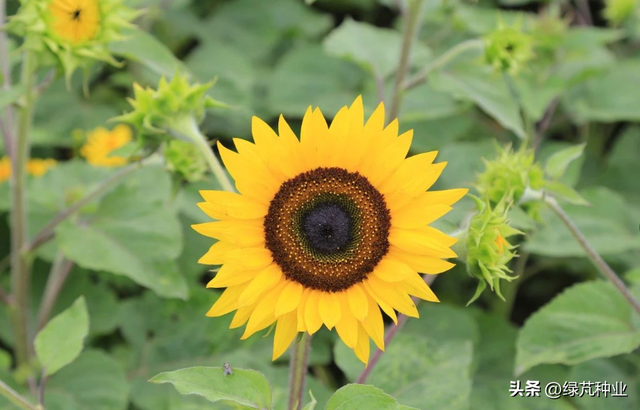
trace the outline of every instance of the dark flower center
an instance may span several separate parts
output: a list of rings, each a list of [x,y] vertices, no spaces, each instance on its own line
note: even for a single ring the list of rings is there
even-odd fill
[[[82,11],[81,9],[77,9],[71,13],[72,20],[77,21],[79,21],[82,13]]]
[[[299,175],[283,183],[271,202],[265,221],[265,238],[267,247],[287,278],[300,283],[305,287],[332,292],[340,291],[364,280],[386,253],[389,247],[388,236],[390,225],[390,215],[383,197],[362,175],[337,168],[318,168]]]

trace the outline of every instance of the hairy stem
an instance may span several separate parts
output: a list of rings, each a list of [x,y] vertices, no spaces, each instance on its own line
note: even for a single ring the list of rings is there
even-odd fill
[[[605,277],[612,282],[617,289],[627,300],[636,312],[640,313],[640,303],[634,297],[623,282],[591,245],[579,229],[570,218],[568,214],[562,209],[555,199],[547,197],[546,202],[551,208],[560,218],[585,251],[592,262]]]
[[[34,410],[43,409],[39,406],[33,405],[29,402],[21,395],[7,385],[0,379],[0,394],[5,397],[8,401],[16,406],[21,409],[26,410]]]
[[[428,76],[431,72],[444,66],[466,51],[475,50],[480,50],[484,48],[484,41],[475,39],[465,41],[454,46],[418,73],[404,85],[404,90],[409,90],[425,82]]]
[[[38,331],[44,327],[48,321],[52,311],[61,289],[68,276],[73,266],[73,262],[65,258],[61,252],[58,252],[52,266],[50,271],[38,314],[38,318],[37,327]]]
[[[367,365],[355,382],[359,384],[363,384],[372,372],[380,359],[384,352],[377,348],[372,355]],[[396,325],[389,326],[384,338],[384,346],[386,349],[408,320],[408,316],[401,314],[398,317],[398,321]],[[437,275],[424,275],[424,280],[429,286],[436,280]],[[420,301],[416,298],[412,298],[416,304]]]
[[[97,199],[114,186],[139,168],[146,165],[154,160],[154,157],[148,157],[135,163],[130,164],[103,181],[85,196],[66,209],[57,214],[52,220],[39,231],[31,242],[24,247],[23,253],[30,253],[53,237],[54,231],[57,226],[84,206]]]
[[[406,19],[403,34],[402,47],[398,67],[395,78],[391,104],[388,114],[387,123],[391,122],[398,117],[404,92],[404,84],[405,78],[408,73],[410,66],[411,49],[416,38],[421,18],[421,11],[423,0],[409,0],[409,7],[406,14],[404,15]]]
[[[304,332],[300,340],[296,343],[294,345],[290,361],[290,378],[289,385],[288,410],[299,410],[302,406],[306,380],[311,337],[308,333]]]
[[[28,362],[30,354],[27,319],[28,317],[30,277],[30,262],[28,257],[21,252],[28,239],[27,232],[27,205],[26,166],[30,153],[29,139],[35,103],[34,86],[35,82],[34,73],[37,62],[35,57],[30,51],[25,51],[22,64],[22,84],[25,88],[24,102],[19,112],[17,140],[12,162],[11,187],[11,270],[13,301],[12,311],[17,363],[21,365]]]
[[[205,136],[201,132],[195,120],[191,115],[178,121],[176,121],[172,128],[179,134],[187,137],[199,148],[205,159],[211,171],[224,190],[231,192],[236,192],[219,160],[215,155]]]
[[[6,0],[0,0],[0,75],[4,81],[0,89],[4,92],[9,92],[11,88],[11,71],[8,47],[7,34],[4,29],[6,18]],[[0,133],[2,133],[3,141],[5,149],[9,157],[13,159],[14,153],[15,137],[13,134],[13,106],[10,104],[5,107],[5,120],[0,114]]]

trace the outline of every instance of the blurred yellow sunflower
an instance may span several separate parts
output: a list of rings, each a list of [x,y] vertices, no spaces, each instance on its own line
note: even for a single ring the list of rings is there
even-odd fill
[[[58,162],[54,159],[47,159],[33,158],[28,161],[26,167],[28,174],[29,174],[35,177],[39,177],[45,174],[50,168],[54,167]],[[4,156],[0,160],[0,183],[10,179],[12,173],[10,157]]]
[[[108,130],[102,127],[99,127],[90,132],[87,137],[87,141],[80,150],[81,155],[86,158],[87,162],[95,166],[104,167],[111,167],[122,166],[128,162],[128,158],[112,155],[110,155],[113,151],[129,143],[132,139],[132,133],[130,128],[124,124],[120,124],[112,130]]]
[[[78,43],[92,39],[95,37],[100,27],[100,12],[98,0],[53,0],[49,5],[52,21],[52,31],[60,37],[73,43]]]
[[[442,258],[456,257],[450,247],[457,241],[428,225],[446,213],[468,190],[460,189],[427,192],[440,175],[446,163],[433,163],[437,153],[429,152],[406,158],[412,139],[412,130],[398,136],[398,121],[384,127],[385,110],[381,103],[365,124],[362,100],[359,96],[351,106],[342,108],[329,126],[319,109],[308,109],[303,118],[300,141],[281,115],[277,134],[263,121],[254,116],[252,125],[253,143],[240,139],[235,139],[236,153],[219,145],[221,156],[239,192],[201,191],[204,201],[198,205],[207,215],[219,221],[193,225],[195,231],[218,240],[199,261],[206,265],[223,265],[207,287],[227,288],[206,315],[216,317],[236,310],[231,329],[247,324],[243,339],[275,323],[273,360],[282,355],[299,332],[315,333],[322,325],[335,330],[362,362],[368,363],[370,338],[384,350],[384,326],[381,310],[397,322],[396,310],[414,318],[419,314],[410,296],[434,302],[439,301],[419,273],[438,274],[455,266]]]

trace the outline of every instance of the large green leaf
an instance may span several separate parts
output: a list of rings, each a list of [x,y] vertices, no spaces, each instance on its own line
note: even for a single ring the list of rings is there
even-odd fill
[[[347,18],[339,27],[335,29],[324,39],[323,44],[327,53],[354,61],[380,78],[385,78],[396,70],[398,64],[402,42],[402,34],[398,31],[376,27],[372,25],[355,21]],[[422,43],[417,43],[412,52],[412,65],[424,65],[430,55],[430,51]]]
[[[89,317],[84,297],[79,297],[72,306],[52,319],[37,335],[34,342],[35,351],[46,375],[51,375],[70,363],[79,356],[83,348],[84,340],[88,333],[89,329]]]
[[[272,400],[269,383],[261,373],[251,370],[240,369],[234,368],[232,374],[225,374],[223,367],[193,367],[170,372],[166,372],[153,377],[150,381],[154,383],[172,383],[180,393],[187,395],[196,395],[201,396],[212,402],[224,400],[231,401],[250,408],[264,410],[271,409]]]
[[[50,378],[46,385],[45,400],[47,410],[126,410],[128,406],[129,387],[124,373],[118,363],[101,351],[89,350],[81,354],[77,360]]]
[[[640,330],[635,327],[632,318],[632,311],[630,305],[610,283],[601,281],[577,284],[565,291],[529,318],[519,333],[517,344],[516,372],[521,373],[534,366],[545,363],[577,364],[594,358],[607,357],[630,352],[640,346]]]
[[[501,75],[492,71],[490,67],[481,67],[469,64],[459,64],[453,68],[432,75],[434,83],[438,88],[448,91],[458,98],[472,101],[476,104],[486,113],[492,117],[505,128],[513,132],[520,138],[524,138],[525,132],[518,105],[504,79]]]
[[[142,64],[161,75],[171,77],[175,74],[177,70],[184,71],[185,67],[181,61],[177,59],[169,49],[152,35],[144,31],[133,28],[127,30],[124,34],[124,40],[109,44],[110,49],[114,54]]]
[[[636,410],[639,406],[639,393],[634,385],[635,379],[634,375],[629,374],[623,370],[624,366],[616,366],[611,360],[602,359],[598,359],[582,363],[572,368],[567,380],[578,383],[579,387],[582,382],[589,381],[602,383],[607,382],[611,384],[618,382],[624,383],[627,387],[624,393],[628,396],[621,398],[611,397],[611,392],[605,397],[602,393],[597,396],[590,396],[587,389],[585,394],[581,397],[573,397],[572,399],[580,410]],[[594,391],[597,389],[593,388],[590,390]]]
[[[457,410],[468,409],[471,386],[470,368],[472,360],[472,342],[468,340],[452,340],[445,343],[414,334],[399,333],[387,348],[366,382],[381,388],[403,403],[421,408],[437,408],[443,410]],[[355,380],[365,367],[355,357],[354,353],[342,343],[337,343],[335,348],[336,362],[350,380]]]
[[[547,161],[545,166],[546,172],[552,179],[558,179],[562,177],[571,163],[582,156],[586,144],[582,143],[559,151],[553,154]]]
[[[388,410],[417,410],[417,408],[400,405],[397,400],[383,391],[373,386],[353,384],[350,384],[338,390],[331,398],[327,404],[325,410],[360,410],[365,409]]]
[[[175,212],[160,201],[168,199],[168,192],[161,189],[166,175],[162,169],[151,167],[153,169],[142,170],[124,185],[120,186],[103,198],[95,212],[87,219],[65,222],[56,229],[56,240],[65,256],[84,268],[96,270],[102,270],[127,276],[140,284],[153,290],[161,296],[185,298],[187,293],[186,284],[183,277],[177,270],[174,260],[179,256],[182,246],[181,228]],[[155,180],[149,179],[155,176]]]

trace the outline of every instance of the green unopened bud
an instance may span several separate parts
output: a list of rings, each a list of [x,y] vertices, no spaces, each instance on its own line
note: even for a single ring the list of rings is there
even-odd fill
[[[508,208],[503,200],[493,208],[490,204],[470,194],[470,196],[475,201],[479,212],[470,220],[466,244],[468,272],[479,280],[476,292],[468,304],[476,300],[488,285],[500,298],[505,300],[500,291],[500,280],[512,281],[516,278],[507,274],[511,272],[507,265],[516,255],[515,246],[510,244],[506,238],[523,233],[511,227],[507,218]]]
[[[485,161],[485,171],[479,175],[478,180],[477,187],[480,192],[489,199],[493,206],[504,200],[516,202],[521,199],[525,191],[528,187],[536,190],[542,188],[545,183],[543,170],[534,160],[534,151],[522,150],[515,152],[509,146],[503,149],[499,147],[499,154],[496,159],[489,161]]]
[[[164,154],[168,169],[180,175],[186,180],[190,182],[201,180],[208,168],[208,166],[198,147],[192,143],[178,140],[171,140],[165,145]]]
[[[500,21],[497,28],[483,39],[486,41],[485,54],[485,60],[496,70],[502,72],[507,72],[514,75],[518,73],[533,56],[533,38],[521,30],[521,24],[519,21],[510,27]]]
[[[614,25],[618,25],[630,16],[631,16],[638,6],[638,0],[606,0],[605,7],[603,13],[604,16],[608,21]]]
[[[224,105],[206,95],[207,90],[213,86],[215,81],[202,84],[190,85],[185,75],[176,74],[170,82],[163,77],[160,81],[157,89],[144,88],[134,83],[134,98],[127,99],[133,108],[132,111],[116,118],[113,120],[129,123],[137,130],[138,137],[143,144],[158,144],[172,137],[180,137],[190,133],[185,129],[191,127],[193,123],[199,123],[202,119],[207,108]]]

